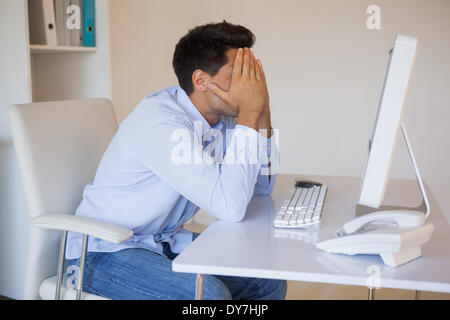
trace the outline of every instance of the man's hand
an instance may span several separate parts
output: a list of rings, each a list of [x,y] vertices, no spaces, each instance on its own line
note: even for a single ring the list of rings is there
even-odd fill
[[[211,83],[208,87],[212,92],[227,103],[237,111],[238,115],[237,120],[237,124],[241,124],[252,128],[258,131],[261,114],[268,108],[268,98],[267,87],[263,70],[260,61],[257,61],[249,48],[239,48],[235,58],[231,83],[229,91],[224,91],[217,86]]]
[[[265,87],[265,100],[263,110],[260,116],[259,121],[259,127],[260,131],[262,129],[266,130],[266,135],[262,132],[260,133],[266,136],[268,138],[270,138],[272,134],[271,129],[271,123],[270,104],[269,99],[270,101],[265,75],[261,61],[257,58],[257,64],[260,69],[263,80]]]

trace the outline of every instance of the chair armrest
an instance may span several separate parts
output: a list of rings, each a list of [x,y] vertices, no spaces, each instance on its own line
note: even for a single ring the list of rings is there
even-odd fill
[[[105,222],[90,218],[77,216],[66,214],[46,214],[30,219],[31,224],[39,228],[74,232],[84,234],[110,242],[117,244],[126,241],[133,235],[133,231],[111,223]]]

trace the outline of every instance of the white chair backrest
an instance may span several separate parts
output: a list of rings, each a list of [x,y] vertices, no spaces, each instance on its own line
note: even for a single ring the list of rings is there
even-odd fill
[[[81,200],[84,187],[93,181],[97,167],[106,149],[117,130],[118,126],[113,107],[110,101],[106,99],[89,99],[69,101],[47,102],[10,106],[10,113],[11,126],[29,210],[30,217],[35,217],[46,213],[74,214]],[[24,299],[39,299],[39,287],[43,280],[56,274],[60,232],[30,228],[27,268],[25,282]]]

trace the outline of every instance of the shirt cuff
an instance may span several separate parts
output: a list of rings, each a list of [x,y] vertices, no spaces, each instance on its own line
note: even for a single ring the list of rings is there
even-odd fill
[[[276,131],[272,129],[272,136],[266,139],[267,147],[266,146],[267,152],[267,158],[266,162],[262,164],[261,169],[261,174],[268,175],[270,176],[274,175],[278,172],[279,166],[280,157],[278,144],[279,138]]]

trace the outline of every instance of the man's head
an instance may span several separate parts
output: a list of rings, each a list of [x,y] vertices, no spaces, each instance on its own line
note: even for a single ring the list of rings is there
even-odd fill
[[[236,111],[208,90],[208,83],[214,83],[227,92],[230,85],[234,59],[238,48],[246,47],[251,48],[255,41],[255,37],[251,31],[242,26],[232,24],[225,21],[220,23],[208,24],[194,28],[187,33],[178,43],[175,50],[173,61],[173,67],[180,85],[190,97],[194,94],[200,97],[214,112],[231,116],[236,116]]]

